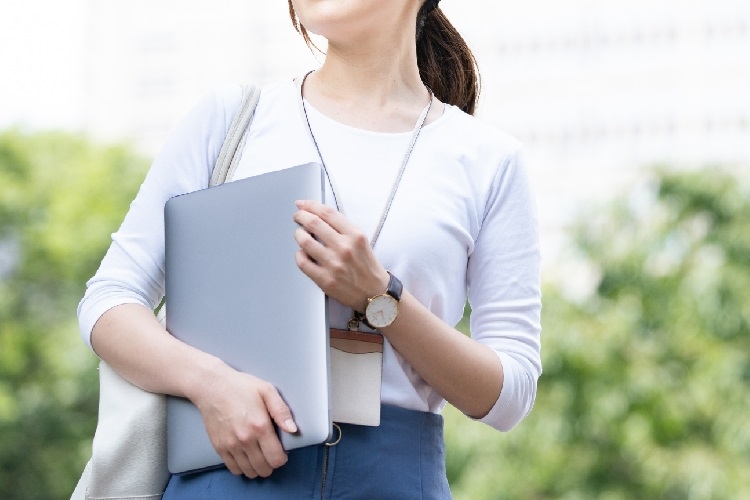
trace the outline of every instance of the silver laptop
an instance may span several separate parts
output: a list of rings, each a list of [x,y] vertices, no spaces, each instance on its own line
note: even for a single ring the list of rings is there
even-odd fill
[[[324,442],[331,432],[328,350],[328,328],[324,293],[296,267],[294,255],[298,247],[292,235],[297,226],[293,219],[296,199],[324,200],[324,179],[321,165],[311,163],[252,177],[170,199],[165,205],[167,329],[175,337],[223,360],[232,367],[273,383],[291,410],[300,431],[293,435],[279,431],[281,442],[286,450]],[[167,397],[167,446],[169,471],[179,473],[222,465],[222,461],[210,442],[199,410],[187,399]]]

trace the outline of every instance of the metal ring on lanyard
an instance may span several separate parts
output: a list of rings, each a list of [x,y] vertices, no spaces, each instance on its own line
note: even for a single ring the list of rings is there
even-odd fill
[[[340,427],[340,426],[333,422],[332,427],[338,431],[338,437],[333,441],[326,441],[325,444],[326,446],[331,447],[335,446],[341,441],[342,437],[342,431]]]

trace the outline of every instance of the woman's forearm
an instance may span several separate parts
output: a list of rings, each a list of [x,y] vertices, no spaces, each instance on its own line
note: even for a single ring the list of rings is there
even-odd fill
[[[488,347],[462,334],[446,324],[426,308],[406,290],[402,296],[397,319],[382,331],[393,346],[432,388],[449,402],[469,416],[481,418],[488,414],[497,400],[503,387],[503,366],[498,356]],[[383,292],[388,282],[388,274],[376,258],[364,233],[343,215],[330,207],[312,201],[300,201],[294,219],[301,227],[294,233],[301,250],[296,255],[298,266],[329,296],[356,310],[363,311],[367,298]]]
[[[253,478],[259,476],[266,477],[288,460],[280,443],[273,424],[290,433],[298,431],[289,409],[273,385],[248,374],[237,372],[217,358],[187,345],[173,337],[160,325],[150,310],[142,305],[126,304],[113,308],[100,317],[92,332],[92,345],[97,353],[125,378],[145,390],[189,398],[201,411],[211,442],[231,472]]]
[[[476,418],[481,418],[488,414],[497,400],[502,389],[504,377],[502,363],[492,349],[468,337],[445,323],[429,311],[410,294],[404,290],[399,307],[399,313],[396,320],[381,331],[393,346],[429,385],[451,404],[467,415]]]
[[[170,335],[156,319],[152,311],[142,305],[134,304],[124,304],[113,308],[101,316],[92,330],[92,346],[97,354],[125,378],[138,387],[151,392],[169,394],[194,399],[222,372],[231,369],[217,358],[187,345]]]

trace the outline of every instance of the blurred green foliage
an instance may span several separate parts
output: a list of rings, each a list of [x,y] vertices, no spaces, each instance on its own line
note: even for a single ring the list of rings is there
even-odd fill
[[[0,499],[40,499],[69,497],[90,451],[90,441],[95,426],[98,389],[95,358],[83,344],[78,333],[75,310],[89,277],[93,275],[109,243],[109,235],[117,228],[148,166],[125,147],[99,147],[80,137],[59,133],[25,134],[15,129],[0,134]]]
[[[604,207],[590,207],[572,231],[576,245],[567,282],[545,284],[543,350],[544,366],[535,409],[518,428],[505,435],[464,417],[450,407],[445,410],[449,478],[456,499],[632,498],[729,499],[750,497],[750,305],[750,195],[738,176],[714,169],[690,173],[657,173],[650,188],[634,191]],[[95,423],[98,386],[95,358],[80,341],[74,309],[137,189],[148,165],[124,147],[98,147],[79,137],[60,133],[26,134],[13,130],[0,134],[0,499],[68,498],[88,456]]]
[[[534,411],[516,430],[504,435],[460,417],[452,408],[447,412],[448,472],[456,498],[568,499],[750,499],[750,263],[750,194],[737,175],[713,169],[682,174],[659,172],[650,188],[632,191],[605,207],[590,207],[573,231],[577,257],[586,264],[587,273],[568,273],[568,283],[590,280],[590,292],[570,299],[565,282],[545,286],[543,321],[543,371]]]

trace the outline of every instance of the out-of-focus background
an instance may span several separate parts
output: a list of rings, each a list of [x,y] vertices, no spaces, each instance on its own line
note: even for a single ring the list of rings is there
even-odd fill
[[[535,410],[518,428],[504,435],[446,409],[448,472],[454,496],[461,499],[620,498],[750,499],[750,4],[745,0],[606,0],[499,2],[495,0],[446,0],[441,6],[474,49],[484,80],[478,116],[523,140],[539,206],[544,267],[543,368]],[[302,74],[323,59],[309,51],[290,25],[286,3],[227,0],[5,0],[0,15],[0,499],[67,498],[88,456],[96,418],[97,391],[96,358],[81,344],[74,309],[161,143],[178,121],[211,86],[231,82],[265,83]]]

